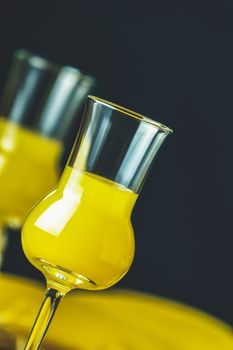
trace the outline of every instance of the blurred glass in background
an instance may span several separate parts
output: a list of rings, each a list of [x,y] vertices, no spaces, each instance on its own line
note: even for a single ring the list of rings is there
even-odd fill
[[[68,66],[62,66],[51,62],[24,49],[19,49],[14,54],[6,83],[0,102],[0,227],[1,231],[0,242],[1,256],[4,249],[6,239],[4,232],[5,227],[20,228],[26,214],[40,197],[53,188],[56,184],[60,171],[61,158],[64,150],[64,145],[70,137],[73,128],[77,125],[86,96],[93,90],[96,80],[91,76],[82,73],[79,69]]]

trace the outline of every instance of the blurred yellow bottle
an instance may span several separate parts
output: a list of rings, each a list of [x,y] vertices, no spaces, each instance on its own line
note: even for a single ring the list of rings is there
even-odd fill
[[[134,254],[134,236],[130,219],[130,215],[137,198],[136,194],[126,188],[104,178],[88,173],[82,173],[75,169],[67,166],[57,188],[43,199],[30,213],[23,227],[22,236],[23,248],[27,257],[36,267],[44,272],[49,280],[58,281],[62,278],[62,284],[72,287],[87,289],[99,289],[106,288],[117,282],[128,270],[132,262]]]
[[[11,226],[17,226],[21,225],[27,213],[36,202],[56,185],[58,178],[58,164],[62,150],[62,146],[60,142],[55,140],[49,139],[9,121],[0,117],[0,220],[3,224],[7,224]]]

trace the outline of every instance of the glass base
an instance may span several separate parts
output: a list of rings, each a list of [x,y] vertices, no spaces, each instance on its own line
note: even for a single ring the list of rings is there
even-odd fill
[[[75,273],[71,271],[60,266],[58,266],[47,261],[39,258],[35,259],[34,258],[34,262],[37,267],[40,266],[40,269],[44,274],[48,282],[49,280],[50,284],[52,284],[54,288],[56,288],[60,289],[59,286],[61,286],[65,289],[70,290],[76,288],[85,289],[89,290],[98,289],[98,288],[95,282],[80,274]]]

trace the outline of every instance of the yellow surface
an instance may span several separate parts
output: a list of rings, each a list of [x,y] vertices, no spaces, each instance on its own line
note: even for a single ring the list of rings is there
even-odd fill
[[[143,294],[120,290],[116,291],[112,290],[107,292],[98,293],[82,292],[77,291],[67,295],[58,310],[46,338],[47,342],[55,344],[55,348],[63,347],[64,349],[89,350],[190,350],[233,350],[233,335],[231,330],[228,326],[204,313],[164,299],[157,298]],[[1,285],[0,294],[0,323],[12,331],[25,337],[29,330],[43,298],[43,288],[32,282],[2,274],[0,281]]]
[[[27,213],[36,202],[56,185],[58,178],[58,161],[60,157],[62,149],[60,142],[46,138],[36,133],[0,117],[0,191],[1,195],[0,200],[0,221],[9,225],[16,226],[20,225],[24,219]]]
[[[87,173],[81,173],[77,170],[67,166],[57,188],[43,199],[31,212],[25,221],[22,232],[22,240],[24,252],[29,260],[53,281],[57,275],[62,279],[62,283],[68,286],[85,289],[101,289],[106,288],[115,283],[126,273],[132,262],[134,254],[134,237],[130,217],[131,212],[137,198],[136,194],[122,186],[98,176]]]

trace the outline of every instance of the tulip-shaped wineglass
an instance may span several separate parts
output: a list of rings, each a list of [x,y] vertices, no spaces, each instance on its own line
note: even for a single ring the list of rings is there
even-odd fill
[[[171,129],[161,124],[129,110],[93,96],[89,96],[80,130],[66,167],[56,188],[40,201],[30,212],[24,224],[22,232],[22,242],[24,251],[30,262],[44,274],[47,284],[47,290],[45,298],[24,350],[34,350],[39,348],[50,322],[59,303],[64,295],[71,290],[77,288],[91,290],[98,290],[107,288],[118,282],[127,272],[133,260],[134,254],[134,236],[130,218],[131,214],[146,175],[156,154],[167,135],[171,133]]]

